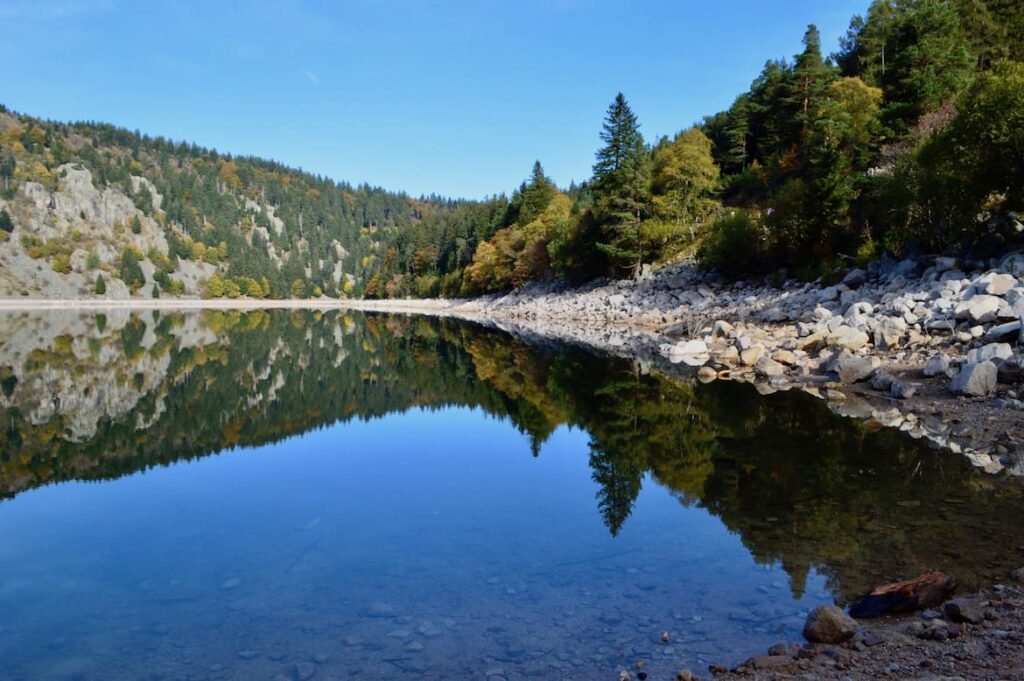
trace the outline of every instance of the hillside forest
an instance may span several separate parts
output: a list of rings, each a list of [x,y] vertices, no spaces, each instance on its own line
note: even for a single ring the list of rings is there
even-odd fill
[[[645,276],[651,267],[686,256],[729,277],[761,276],[781,270],[806,280],[881,257],[944,252],[987,254],[1004,250],[1024,239],[1024,13],[1018,0],[875,0],[864,15],[854,17],[835,54],[825,55],[817,27],[808,25],[801,48],[792,58],[771,59],[726,111],[710,114],[670,136],[645,140],[638,115],[620,92],[606,112],[591,179],[560,188],[537,161],[519,188],[481,200],[420,197],[337,181],[259,158],[232,155],[93,122],[57,123],[0,109],[0,252],[10,251],[10,263],[36,261],[36,269],[77,278],[81,294],[104,295],[112,284],[131,295],[196,293],[210,297],[456,297],[498,292],[536,281]],[[66,193],[79,186],[132,201],[120,211],[67,210]]]

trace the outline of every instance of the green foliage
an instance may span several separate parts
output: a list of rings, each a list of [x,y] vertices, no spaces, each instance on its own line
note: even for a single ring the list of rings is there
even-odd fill
[[[650,211],[650,186],[651,160],[639,128],[639,122],[620,92],[608,108],[601,135],[604,146],[597,152],[592,187],[594,206],[594,216],[601,228],[603,237],[598,246],[611,260],[617,273],[627,272],[637,276],[645,259],[641,239],[641,223]]]
[[[0,231],[11,233],[14,227],[12,219],[6,208],[4,209],[0,209]]]
[[[123,250],[119,267],[119,276],[133,293],[145,284],[146,279],[140,265],[141,255],[133,248],[128,247]]]
[[[917,159],[920,170],[916,173],[917,200],[911,211],[910,220],[920,238],[936,248],[973,246],[981,240],[997,237],[989,246],[999,246],[1006,235],[991,234],[988,226],[1000,224],[999,217],[1011,212],[1024,212],[1024,64],[1016,62],[1001,62],[990,71],[980,74],[957,102],[959,114],[951,123],[921,146]]]
[[[765,271],[765,250],[762,239],[762,232],[755,217],[744,211],[735,211],[721,218],[712,224],[707,235],[698,252],[698,261],[703,267],[715,269],[730,275],[737,276]]]
[[[55,255],[51,262],[51,267],[53,271],[62,274],[70,273],[72,269],[69,255],[65,253]]]
[[[98,295],[104,295],[106,292],[106,286],[105,281],[102,274],[98,273],[96,277],[94,288],[94,293]]]

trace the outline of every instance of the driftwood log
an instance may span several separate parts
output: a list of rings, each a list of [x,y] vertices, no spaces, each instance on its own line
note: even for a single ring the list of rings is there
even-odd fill
[[[958,581],[954,576],[938,571],[932,571],[911,580],[889,584],[875,589],[855,604],[850,610],[850,615],[856,618],[871,618],[889,614],[900,613],[935,607],[947,600],[954,592]]]

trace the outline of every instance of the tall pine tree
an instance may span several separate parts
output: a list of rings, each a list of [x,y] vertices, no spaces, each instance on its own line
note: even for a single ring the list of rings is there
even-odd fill
[[[597,152],[593,180],[594,214],[601,228],[603,239],[597,244],[599,249],[607,255],[617,270],[627,270],[635,277],[640,273],[644,256],[641,235],[641,222],[649,211],[651,158],[639,129],[638,120],[620,92],[608,109],[601,135],[604,146]]]

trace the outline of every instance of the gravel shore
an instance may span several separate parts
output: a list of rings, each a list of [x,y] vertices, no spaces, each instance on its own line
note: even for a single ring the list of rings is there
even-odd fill
[[[753,382],[762,391],[801,389],[825,399],[836,411],[858,418],[873,419],[961,453],[987,472],[1024,474],[1024,401],[1020,400],[1024,367],[1019,337],[1024,313],[1024,285],[1015,273],[1024,271],[1024,256],[1013,254],[992,262],[965,262],[946,257],[876,263],[866,270],[856,269],[834,284],[793,282],[723,282],[684,263],[666,267],[640,281],[597,282],[585,287],[531,286],[503,295],[452,301],[424,300],[349,301],[348,306],[361,310],[453,316],[498,326],[514,333],[553,338],[645,360],[693,367],[700,379]]]

